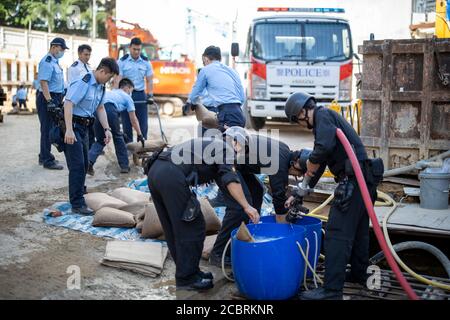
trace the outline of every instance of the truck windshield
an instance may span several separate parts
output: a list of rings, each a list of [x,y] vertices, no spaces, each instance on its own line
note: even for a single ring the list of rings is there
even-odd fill
[[[317,22],[277,23],[259,23],[255,25],[253,44],[253,57],[268,61],[273,60],[316,61],[337,61],[348,60],[352,54],[350,32],[348,24],[342,23]]]

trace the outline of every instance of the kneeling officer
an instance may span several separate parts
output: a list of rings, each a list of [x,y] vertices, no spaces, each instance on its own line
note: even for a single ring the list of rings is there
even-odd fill
[[[229,193],[242,208],[254,223],[260,222],[258,212],[248,202],[241,186],[239,178],[234,167],[235,156],[234,150],[221,139],[204,138],[189,140],[166,151],[159,154],[155,153],[155,157],[147,163],[145,170],[148,175],[148,184],[153,201],[163,228],[169,249],[176,266],[176,281],[177,289],[188,290],[205,290],[213,287],[212,274],[201,272],[199,267],[205,236],[205,222],[197,199],[191,188],[214,180],[223,191]]]
[[[104,84],[108,82],[115,75],[120,71],[115,60],[111,58],[103,58],[96,71],[87,73],[84,77],[72,83],[68,89],[64,106],[64,117],[66,129],[64,138],[65,146],[64,150],[69,172],[69,195],[73,213],[84,214],[91,214],[94,212],[86,206],[84,195],[86,174],[88,167],[88,128],[95,122],[94,113],[97,112],[97,117],[101,124],[105,132],[105,143],[108,144],[112,140],[111,130],[109,126],[106,112],[103,103],[105,88]]]

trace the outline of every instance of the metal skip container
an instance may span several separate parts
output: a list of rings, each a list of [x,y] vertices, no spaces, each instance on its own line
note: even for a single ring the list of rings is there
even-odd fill
[[[403,40],[380,40],[366,41],[358,48],[363,57],[362,83],[359,98],[363,100],[361,137],[370,157],[381,157],[385,163],[386,169],[400,168],[414,164],[418,161],[432,157],[450,149],[450,39],[407,39]]]

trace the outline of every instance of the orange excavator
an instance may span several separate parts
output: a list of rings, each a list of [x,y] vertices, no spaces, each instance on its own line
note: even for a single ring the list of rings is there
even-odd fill
[[[182,106],[191,91],[196,79],[196,70],[194,62],[190,60],[185,56],[178,60],[161,60],[159,57],[160,46],[158,41],[149,30],[141,27],[138,24],[116,19],[112,17],[108,17],[106,23],[109,47],[109,55],[116,59],[128,52],[129,44],[118,45],[118,36],[128,38],[139,37],[143,44],[143,48],[142,53],[150,59],[154,72],[153,81],[155,101],[162,106],[162,112],[167,115],[174,116],[180,116],[182,112]],[[130,26],[130,28],[117,27],[116,21]]]

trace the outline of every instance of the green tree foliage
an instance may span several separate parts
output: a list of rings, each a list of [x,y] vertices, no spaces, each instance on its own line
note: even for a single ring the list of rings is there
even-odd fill
[[[44,31],[87,36],[92,36],[92,17],[93,13],[92,4],[93,0],[0,0],[0,25]],[[115,0],[96,0],[97,10],[96,21],[97,19],[97,37],[106,38],[106,33],[105,22],[108,15],[114,15],[115,7]]]

